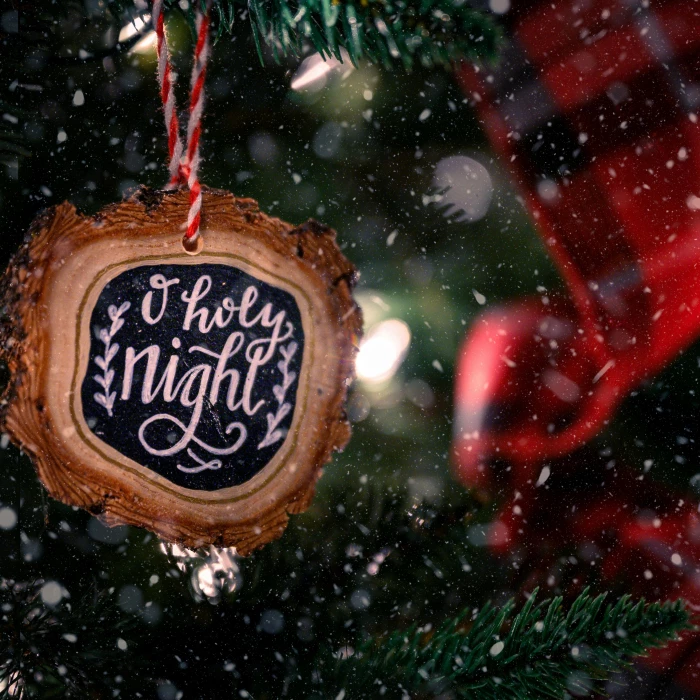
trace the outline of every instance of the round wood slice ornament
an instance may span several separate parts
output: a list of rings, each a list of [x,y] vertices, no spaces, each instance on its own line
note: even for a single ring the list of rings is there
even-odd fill
[[[148,528],[167,540],[193,547],[211,544],[236,547],[243,555],[280,536],[290,514],[306,510],[324,463],[348,442],[350,432],[343,408],[361,328],[361,314],[351,295],[357,272],[336,246],[334,231],[312,221],[296,228],[260,212],[255,201],[203,188],[201,230],[195,255],[183,248],[182,224],[191,206],[187,190],[157,191],[145,189],[92,217],[80,216],[67,202],[44,213],[33,223],[28,240],[11,262],[2,282],[4,317],[0,340],[11,375],[1,408],[4,425],[14,442],[33,457],[40,478],[53,497],[96,513],[108,524],[126,523]]]

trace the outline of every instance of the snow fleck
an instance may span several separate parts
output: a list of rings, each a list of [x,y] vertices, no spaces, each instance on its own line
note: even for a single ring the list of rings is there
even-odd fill
[[[566,402],[571,403],[577,400],[581,392],[579,385],[568,377],[561,373],[553,369],[549,369],[544,372],[542,379],[543,384],[559,399]]]
[[[493,13],[498,14],[505,14],[509,10],[511,5],[510,0],[489,0],[489,8]]]
[[[399,232],[397,228],[388,235],[386,242],[386,245],[390,247],[391,246],[393,245]]]
[[[122,587],[120,590],[118,598],[118,604],[120,608],[126,612],[134,613],[143,608],[144,603],[143,594],[137,586],[129,584]]]
[[[535,486],[540,486],[544,484],[548,479],[551,473],[550,467],[544,466],[541,471],[539,475],[538,479]]]
[[[40,188],[41,193],[45,196],[47,197],[51,197],[52,196],[52,192],[47,186],[43,185]]]
[[[158,683],[157,696],[158,700],[181,700],[184,696],[184,692],[180,690],[170,681],[162,681]]]
[[[71,633],[67,633],[62,635],[62,638],[70,643],[74,643],[77,642],[77,638],[78,639],[76,635]]]
[[[681,566],[682,564],[682,560],[681,556],[677,553],[675,553],[671,556],[671,560],[673,564],[677,566]]]
[[[538,183],[537,190],[539,197],[546,202],[553,202],[559,195],[559,187],[553,180],[545,179]]]
[[[275,609],[271,609],[263,612],[260,621],[260,628],[265,632],[269,634],[277,634],[284,628],[284,617],[283,613]]]
[[[302,177],[297,173],[293,173],[292,176],[293,182],[296,184],[300,184],[302,180]]]
[[[17,523],[18,518],[16,513],[14,509],[10,507],[4,507],[0,509],[0,529],[5,530],[10,530],[14,528]]]
[[[344,700],[346,693],[344,689],[340,689],[342,690],[336,695],[335,700]]]
[[[122,638],[118,638],[116,643],[118,648],[123,651],[125,651],[128,647],[128,645],[126,641]]]
[[[391,309],[390,305],[383,300],[379,295],[373,295],[370,297],[370,301],[380,307],[384,311],[390,311]]]
[[[440,360],[435,359],[434,361],[433,359],[432,365],[434,368],[440,372],[444,371],[442,364],[438,361]]]
[[[686,204],[688,208],[694,211],[700,211],[700,197],[692,194],[687,197]]]
[[[612,368],[615,364],[614,360],[609,360],[593,378],[592,383],[596,383],[606,374],[608,370]]]
[[[426,108],[420,114],[418,118],[420,122],[424,122],[425,121],[431,116],[432,112],[430,109]]]
[[[72,101],[74,106],[80,106],[84,105],[85,101],[84,93],[81,89],[77,89],[73,97],[73,101]]]
[[[486,297],[475,289],[471,289],[475,299],[479,305],[484,305],[486,302]]]
[[[651,580],[653,577],[653,573],[648,569],[644,571],[644,578],[647,580]]]
[[[503,641],[499,641],[491,646],[490,651],[490,655],[494,657],[499,655],[504,649],[505,645]]]
[[[323,124],[316,132],[312,141],[312,147],[315,154],[321,158],[328,159],[337,156],[341,148],[344,135],[344,128],[342,124],[330,121]]]
[[[493,197],[494,187],[492,179],[486,167],[476,160],[467,156],[451,156],[438,161],[433,178],[433,186],[441,193],[436,197],[423,199],[429,201],[440,202],[443,207],[443,214],[459,222],[474,222],[481,219],[487,214]]]
[[[60,584],[55,581],[49,581],[42,586],[40,593],[43,603],[50,606],[55,606],[60,602],[63,596],[63,589]]]
[[[357,610],[367,609],[371,603],[371,598],[369,592],[363,589],[360,589],[353,592],[351,596],[350,603],[353,608]]]
[[[57,134],[57,141],[58,143],[62,143],[66,141],[67,137],[67,133],[64,129],[60,129]]]
[[[677,157],[679,161],[683,161],[687,160],[688,156],[688,152],[686,148],[685,147],[681,147],[678,152]]]

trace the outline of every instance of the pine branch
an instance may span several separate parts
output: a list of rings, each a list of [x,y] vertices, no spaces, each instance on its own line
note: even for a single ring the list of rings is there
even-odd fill
[[[634,602],[626,595],[616,603],[605,603],[605,594],[593,597],[585,590],[565,613],[561,598],[536,603],[536,590],[518,614],[512,617],[515,606],[512,600],[499,609],[486,605],[472,621],[470,609],[440,626],[431,637],[423,629],[414,627],[407,632],[395,632],[383,641],[371,640],[363,643],[348,659],[322,658],[318,664],[324,669],[324,697],[337,697],[339,692],[347,699],[375,696],[384,686],[383,698],[401,697],[407,692],[429,692],[433,695],[451,690],[458,697],[500,700],[534,698],[563,698],[566,692],[589,693],[614,673],[628,669],[631,659],[676,639],[679,633],[693,628],[684,601],[658,603]]]
[[[98,697],[97,690],[110,691],[111,680],[104,669],[116,667],[133,671],[141,662],[137,649],[136,635],[137,619],[120,612],[107,594],[94,588],[91,594],[83,595],[75,606],[65,602],[49,607],[42,599],[42,588],[45,582],[41,579],[22,583],[0,577],[0,697],[5,687],[14,698],[43,697]],[[130,639],[127,644],[122,638]]]
[[[343,48],[354,64],[363,58],[390,68],[398,64],[408,69],[417,64],[427,67],[448,66],[454,61],[464,58],[492,58],[496,55],[501,36],[499,28],[490,16],[457,0],[345,0],[341,3],[330,0],[214,0],[213,9],[218,36],[232,30],[237,18],[248,16],[259,56],[263,61],[263,44],[269,47],[276,61],[287,55],[300,55],[307,43],[324,56],[343,60]],[[191,3],[185,11],[176,0],[166,0],[165,7],[185,13],[190,23],[194,24],[194,11]],[[128,11],[131,6],[130,0],[114,0],[110,6]]]

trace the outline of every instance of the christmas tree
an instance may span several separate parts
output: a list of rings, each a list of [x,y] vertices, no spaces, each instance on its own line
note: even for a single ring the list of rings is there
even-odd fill
[[[280,698],[456,697],[485,698],[591,697],[598,693],[640,698],[700,697],[697,638],[686,598],[696,603],[698,348],[690,331],[645,373],[619,391],[618,411],[570,450],[528,461],[529,472],[514,458],[489,455],[487,472],[471,471],[460,413],[463,396],[454,386],[472,372],[459,348],[484,311],[529,294],[555,313],[567,293],[556,251],[541,242],[530,202],[505,174],[510,162],[483,110],[502,105],[472,83],[511,64],[513,26],[532,18],[533,36],[544,46],[557,32],[535,12],[538,3],[372,2],[220,2],[210,3],[213,49],[207,72],[200,178],[208,186],[256,198],[264,211],[294,223],[313,216],[337,229],[342,250],[362,272],[357,292],[367,330],[347,408],[354,432],[349,446],[326,467],[309,511],[293,516],[283,537],[247,558],[226,547],[193,551],[131,526],[107,528],[98,517],[48,498],[28,458],[3,435],[0,445],[0,693],[7,697]],[[2,10],[3,125],[0,132],[3,166],[0,204],[7,261],[39,211],[68,199],[88,214],[144,185],[159,189],[166,180],[166,148],[150,3],[89,0]],[[165,2],[168,39],[176,73],[185,76],[190,66],[198,3]],[[541,156],[549,177],[538,179],[545,201],[575,167],[559,158],[560,123],[526,148]],[[681,3],[672,27],[684,74],[697,80],[697,8]],[[673,145],[675,171],[698,160],[696,131]],[[493,424],[514,426],[532,406],[516,397]],[[503,351],[505,366],[516,372],[523,364],[510,344]],[[626,105],[622,77],[609,90],[614,107]],[[690,243],[683,253],[697,275],[697,250]],[[685,197],[690,218],[698,212],[697,192]],[[545,416],[559,407],[554,398],[534,410]],[[567,406],[568,383],[558,383],[556,397]],[[610,11],[596,5],[596,22],[609,20]],[[513,77],[515,88],[527,85],[528,72]],[[184,104],[186,80],[175,88]],[[669,206],[660,225],[674,222]],[[669,140],[679,131],[669,120]]]

